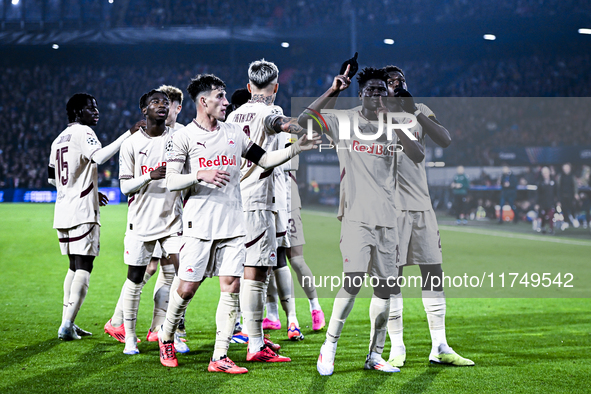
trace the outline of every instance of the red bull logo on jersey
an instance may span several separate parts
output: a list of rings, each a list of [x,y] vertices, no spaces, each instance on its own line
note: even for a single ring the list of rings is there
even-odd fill
[[[229,166],[233,166],[237,165],[236,155],[234,155],[230,158],[225,155],[218,155],[215,159],[211,159],[199,158],[199,163],[200,167],[208,167]]]
[[[228,141],[228,144],[231,146],[235,146],[235,142],[234,140],[230,138]]]
[[[143,175],[147,173],[151,172],[158,168],[162,166],[166,166],[166,162],[160,162],[162,163],[158,163],[155,167],[150,167],[143,165],[141,167],[141,174]]]
[[[195,272],[193,268],[191,267],[187,267],[186,270],[187,273],[193,273]]]

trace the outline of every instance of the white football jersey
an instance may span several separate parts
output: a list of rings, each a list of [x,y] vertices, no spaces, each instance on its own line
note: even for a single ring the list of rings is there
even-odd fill
[[[274,197],[275,191],[273,169],[266,170],[247,160],[242,160],[241,167],[241,191],[243,199],[243,208],[245,211],[252,210],[269,210],[276,211],[275,201]],[[239,125],[245,134],[255,143],[267,151],[276,149],[275,144],[276,134],[274,130],[270,129],[265,126],[265,118],[270,115],[279,116],[283,116],[282,108],[274,105],[269,105],[259,102],[248,102],[240,107],[235,111],[231,113],[229,123],[233,123]]]
[[[84,223],[95,223],[100,225],[97,164],[92,161],[92,155],[102,147],[94,132],[90,127],[76,123],[72,123],[52,142],[49,162],[49,166],[55,169],[55,176],[57,192],[53,227],[57,229],[68,229]]]
[[[240,187],[240,158],[244,156],[252,144],[250,138],[244,133],[239,125],[218,122],[219,129],[215,131],[208,131],[201,128],[193,121],[189,125],[173,134],[167,146],[167,167],[182,173],[190,173],[195,174],[199,171],[217,169],[226,171],[230,173],[230,180],[226,185],[219,188],[211,184],[200,182],[184,190],[184,208],[182,217],[183,225],[183,235],[207,240],[231,238],[245,234],[243,222],[244,218]]]
[[[427,180],[424,160],[419,163],[415,163],[405,154],[398,154],[398,178],[396,200],[396,207],[402,210],[422,211],[432,209]],[[416,126],[409,130],[425,148],[426,144],[425,134],[421,125],[417,122]],[[427,117],[436,115],[424,104],[417,102],[417,108]]]
[[[179,191],[169,191],[166,187],[166,179],[151,180],[151,181],[128,199],[128,217],[126,235],[131,235],[142,241],[153,241],[174,234],[179,234],[183,231],[181,217],[182,211],[182,203]],[[166,166],[166,144],[173,132],[169,127],[160,137],[150,137],[142,128],[122,143],[120,154],[120,162],[119,179],[122,180],[141,177],[161,166]]]
[[[336,146],[341,176],[339,218],[345,217],[349,220],[377,226],[396,227],[395,193],[397,164],[397,148],[396,141],[387,141],[385,131],[375,142],[359,138],[353,131],[354,123],[354,116],[358,116],[358,126],[361,134],[376,135],[378,122],[367,121],[356,111],[351,110],[346,112],[351,130],[351,139],[339,139],[339,121],[335,115],[323,114],[328,127],[326,134],[332,138]]]

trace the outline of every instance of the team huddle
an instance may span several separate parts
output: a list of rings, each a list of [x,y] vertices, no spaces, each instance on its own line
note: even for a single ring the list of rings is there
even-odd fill
[[[109,201],[98,190],[97,167],[120,150],[120,189],[129,199],[123,259],[129,270],[112,317],[105,325],[105,332],[124,344],[123,354],[138,354],[136,323],[142,289],[161,264],[154,292],[154,314],[146,339],[159,342],[161,364],[170,367],[178,366],[177,353],[188,353],[184,313],[205,278],[220,277],[220,296],[216,314],[215,344],[208,371],[238,374],[249,372],[226,356],[231,342],[247,343],[246,362],[288,362],[292,359],[278,353],[281,347],[264,336],[264,329],[280,329],[278,299],[287,316],[287,338],[296,341],[304,340],[296,314],[291,273],[288,260],[309,300],[313,331],[324,329],[325,319],[312,280],[312,273],[303,257],[304,234],[300,213],[301,206],[295,176],[299,153],[318,147],[323,134],[337,147],[341,176],[339,213],[344,280],[342,289],[337,293],[316,368],[321,375],[332,375],[338,341],[366,273],[379,279],[381,285],[375,286],[369,309],[371,326],[369,351],[364,368],[397,373],[407,358],[403,339],[401,290],[386,280],[402,274],[403,265],[420,265],[422,277],[442,276],[441,243],[427,185],[424,161],[425,135],[444,148],[451,142],[449,134],[426,105],[416,103],[408,91],[402,70],[394,66],[363,69],[358,76],[361,106],[344,111],[354,137],[342,140],[338,126],[343,117],[324,114],[323,123],[308,122],[323,109],[331,109],[340,92],[347,89],[358,68],[356,56],[346,61],[330,88],[297,118],[284,117],[282,109],[274,104],[279,70],[265,59],[251,63],[248,70],[248,101],[240,106],[232,97],[231,114],[223,80],[211,74],[197,75],[186,87],[198,113],[187,127],[175,123],[182,106],[182,91],[166,84],[141,96],[139,106],[145,118],[108,146],[102,147],[92,128],[100,118],[95,98],[87,94],[76,94],[67,103],[69,126],[52,142],[48,181],[57,187],[54,224],[62,253],[70,258],[64,285],[64,307],[58,338],[71,341],[91,334],[73,323],[86,295],[95,257],[99,255],[100,207]],[[449,348],[445,334],[445,296],[442,287],[431,289],[424,280],[423,299],[432,339],[431,362],[458,365],[475,365]],[[385,132],[373,142],[383,148],[369,151],[356,148],[384,126],[379,117],[388,112],[413,113],[419,124],[406,127],[412,135],[395,128],[396,138],[388,140]],[[388,362],[382,358],[387,332],[393,341]],[[402,151],[390,155],[392,145],[402,145]],[[315,132],[309,136],[306,129],[312,123]]]

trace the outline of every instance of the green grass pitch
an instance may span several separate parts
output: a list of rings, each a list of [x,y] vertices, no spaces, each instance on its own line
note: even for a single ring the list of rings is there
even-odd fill
[[[451,275],[514,272],[575,272],[572,289],[522,287],[488,290],[464,288],[446,290],[448,296],[446,326],[448,342],[458,353],[475,361],[476,367],[461,368],[428,364],[430,337],[421,301],[411,289],[406,292],[404,317],[407,363],[400,373],[390,374],[363,370],[369,335],[368,298],[359,298],[346,324],[339,344],[334,376],[320,377],[314,366],[326,331],[312,333],[307,300],[297,299],[298,317],[306,339],[298,344],[287,341],[285,331],[271,332],[271,338],[282,345],[282,353],[294,359],[290,364],[245,363],[245,346],[232,344],[228,355],[240,365],[249,368],[249,373],[242,376],[208,373],[207,366],[213,347],[219,287],[215,279],[206,281],[188,308],[187,323],[190,353],[179,357],[179,368],[160,366],[157,343],[139,343],[140,355],[130,356],[122,355],[123,345],[103,333],[103,325],[110,318],[126,274],[122,258],[126,211],[125,205],[102,208],[101,255],[96,259],[88,295],[76,321],[78,325],[93,332],[93,337],[66,343],[56,339],[61,318],[63,278],[67,269],[67,259],[60,255],[55,232],[52,228],[53,205],[0,204],[0,393],[183,393],[187,392],[270,393],[390,393],[563,392],[578,393],[589,392],[591,371],[591,306],[588,277],[591,242],[542,242],[541,238],[504,236],[490,232],[459,231],[442,225],[441,233],[444,253],[444,269]],[[306,233],[305,257],[312,269],[324,275],[334,274],[340,264],[338,220],[324,215],[306,211],[303,216]],[[144,339],[151,320],[153,278],[144,289],[138,319],[138,334]],[[321,301],[328,320],[333,300],[324,297]],[[418,275],[418,268],[408,268],[404,275]]]

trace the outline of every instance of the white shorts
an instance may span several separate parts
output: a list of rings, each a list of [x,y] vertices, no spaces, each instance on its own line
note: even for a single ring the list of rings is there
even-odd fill
[[[345,273],[354,272],[365,272],[372,276],[380,279],[384,279],[397,276],[396,264],[398,259],[398,232],[397,227],[385,227],[368,225],[360,222],[350,221],[343,217],[341,228],[341,236],[340,245],[343,261],[343,270]]]
[[[303,225],[301,217],[301,209],[298,208],[290,212],[288,223],[288,235],[291,248],[292,247],[304,245],[305,241],[303,229]]]
[[[181,241],[181,237],[177,235],[173,235],[162,238],[158,240],[148,241],[139,240],[133,236],[126,235],[124,239],[124,260],[125,264],[133,266],[147,266],[150,262],[155,250],[156,244],[160,243],[162,250],[162,254],[167,256],[170,254],[178,254],[180,249]]]
[[[204,240],[197,238],[183,236],[182,241],[178,275],[181,280],[191,282],[201,282],[205,277],[222,276],[242,277],[246,253],[244,243],[244,236],[218,240]]]
[[[274,267],[277,263],[277,256],[276,251],[277,247],[276,238],[275,217],[273,211],[263,210],[256,210],[254,211],[248,211],[244,212],[246,233],[245,241],[246,253],[246,266],[269,266]]]
[[[157,241],[155,246],[154,251],[152,255],[152,258],[159,259],[163,258],[167,258],[170,256],[167,254],[163,253],[163,251],[159,241]]]
[[[275,213],[276,233],[276,237],[277,247],[281,247],[288,248],[290,247],[289,237],[287,233],[288,221],[289,217],[288,213],[286,209],[280,209]]]
[[[412,265],[421,265],[442,264],[442,256],[441,241],[437,223],[436,216],[433,210],[425,211],[400,211],[398,218],[398,228],[400,236],[400,259],[399,266]]]
[[[100,225],[93,223],[85,223],[68,229],[56,229],[60,246],[61,254],[67,255],[98,256],[100,247]]]

